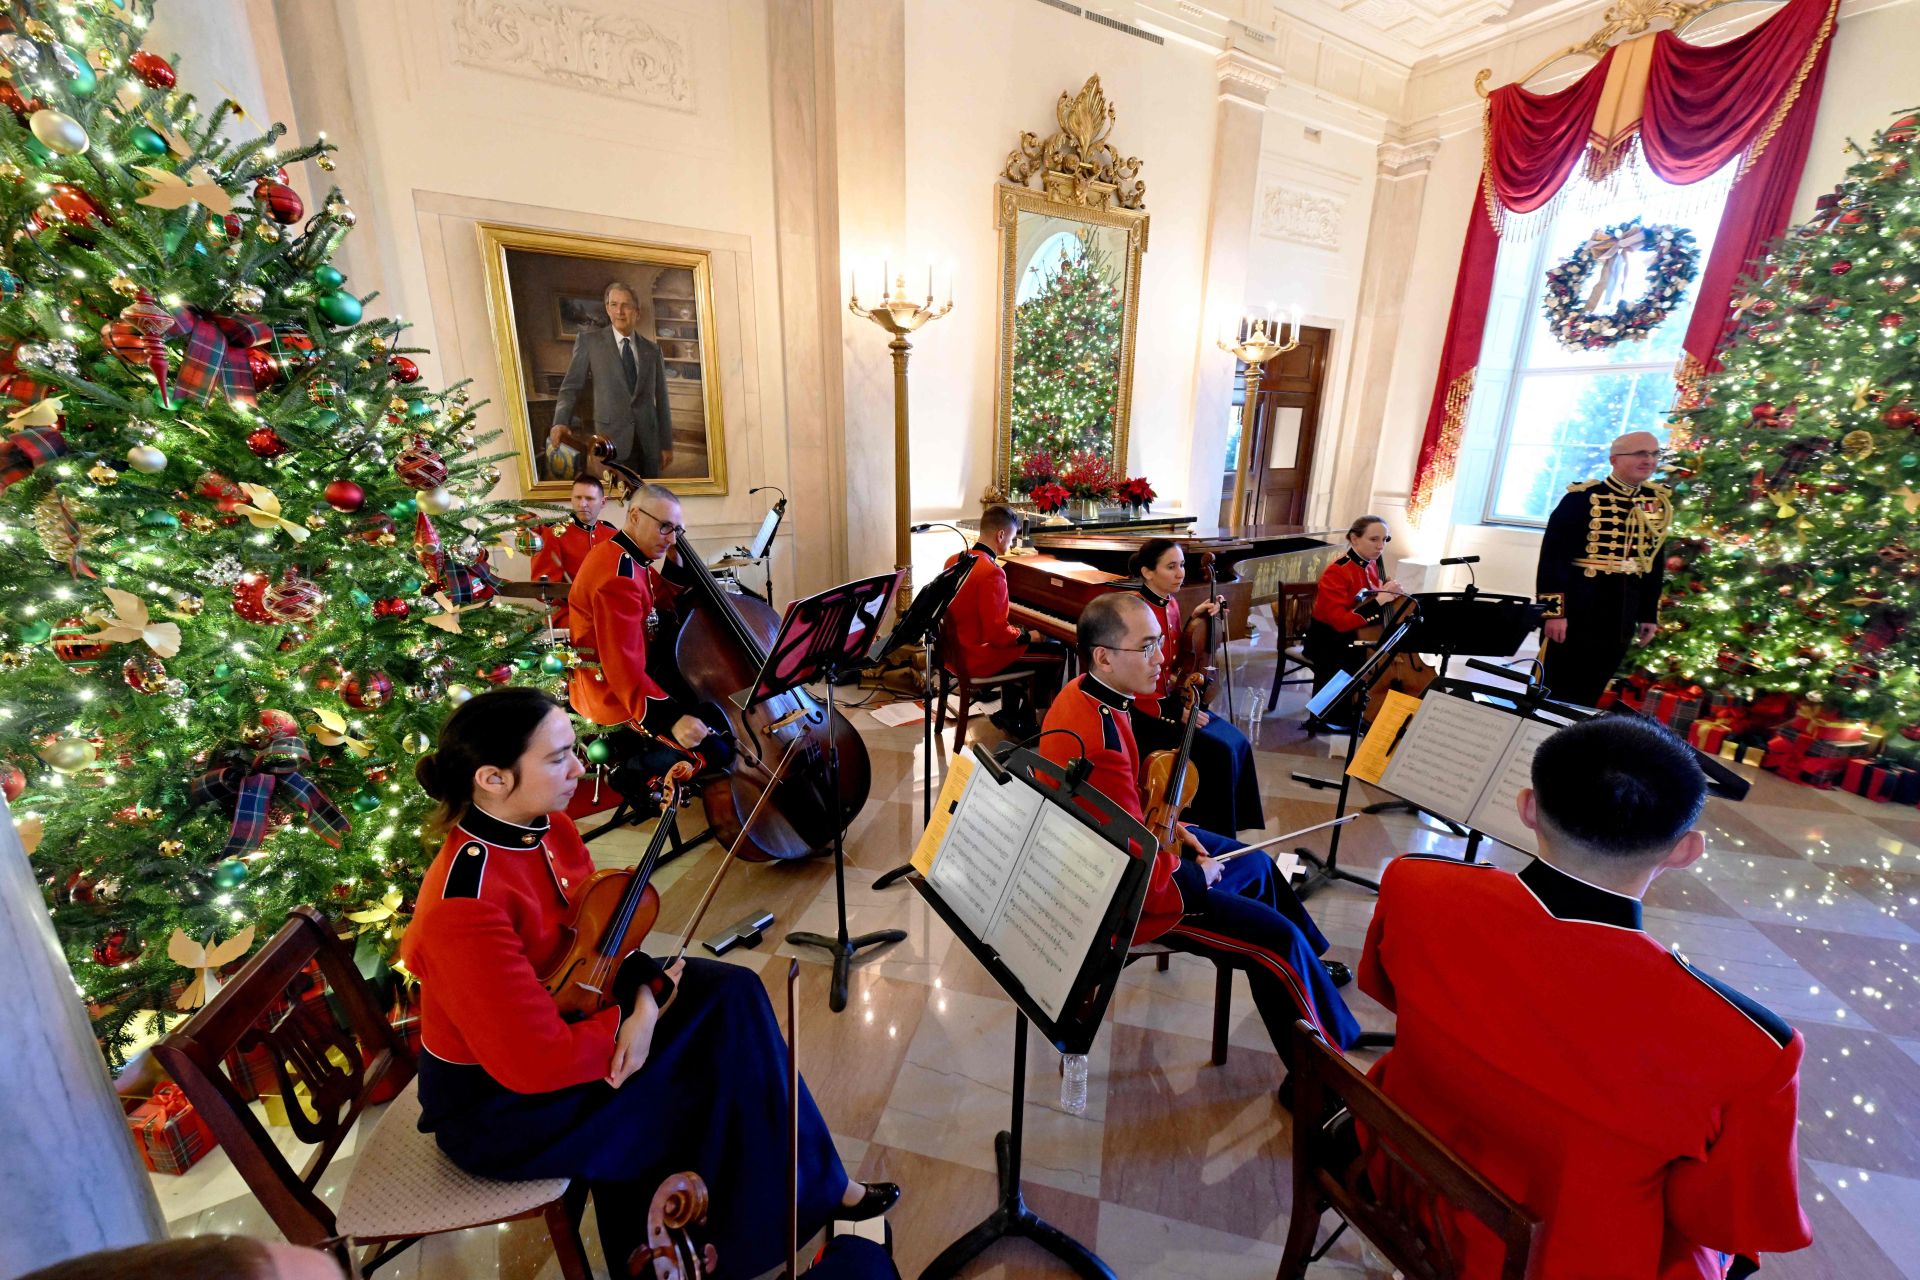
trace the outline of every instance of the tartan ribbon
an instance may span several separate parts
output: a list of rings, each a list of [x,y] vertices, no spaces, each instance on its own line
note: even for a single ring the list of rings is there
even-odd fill
[[[58,428],[44,426],[22,428],[0,444],[0,492],[29,476],[39,467],[70,452],[70,447]]]
[[[217,384],[232,403],[250,406],[255,403],[255,389],[251,367],[245,356],[245,349],[268,343],[273,330],[257,317],[228,315],[189,305],[175,312],[172,336],[186,336],[187,344],[181,368],[173,383],[198,404],[208,403]]]
[[[249,760],[244,752],[230,751],[222,763],[202,774],[191,786],[190,797],[195,804],[212,803],[233,809],[233,822],[221,859],[235,859],[255,850],[265,837],[268,817],[277,789],[283,786],[306,815],[310,828],[331,846],[338,847],[351,824],[323,791],[300,771],[311,762],[307,747],[298,737],[278,737]]]
[[[191,1103],[179,1086],[171,1082],[158,1084],[147,1101],[164,1115],[169,1116],[180,1114],[192,1109]]]
[[[483,550],[473,562],[463,565],[449,557],[445,559],[441,585],[447,598],[458,608],[485,602],[493,598],[501,582],[491,569],[487,552]]]

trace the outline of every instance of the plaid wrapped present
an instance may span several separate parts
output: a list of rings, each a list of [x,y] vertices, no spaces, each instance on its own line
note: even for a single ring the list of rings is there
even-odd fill
[[[1690,744],[1702,751],[1712,755],[1718,755],[1730,733],[1730,726],[1722,720],[1702,718],[1696,721],[1687,732]]]
[[[157,1173],[180,1174],[188,1170],[216,1145],[210,1129],[177,1085],[168,1082],[156,1086],[151,1096],[143,1099],[124,1099],[129,1127],[146,1168]]]
[[[1730,739],[1722,743],[1717,755],[1722,759],[1732,763],[1757,767],[1761,766],[1766,754],[1767,747],[1765,742],[1740,739]]]
[[[241,1098],[246,1101],[253,1101],[263,1093],[276,1091],[278,1086],[273,1067],[273,1052],[264,1044],[256,1044],[244,1053],[237,1050],[231,1051],[226,1057],[224,1065],[230,1081]]]
[[[1685,735],[1702,712],[1705,704],[1705,692],[1699,685],[1681,686],[1661,683],[1651,690],[1640,708],[1641,712],[1667,725],[1678,733]]]
[[[1856,759],[1847,761],[1841,784],[1848,791],[1882,803],[1890,803],[1898,800],[1903,791],[1920,797],[1920,770],[1882,760]]]
[[[1830,788],[1842,781],[1848,761],[1870,755],[1872,748],[1864,736],[1867,726],[1862,722],[1839,720],[1813,707],[1801,711],[1792,721],[1776,730],[1768,742],[1763,767],[1793,781],[1822,788]]]

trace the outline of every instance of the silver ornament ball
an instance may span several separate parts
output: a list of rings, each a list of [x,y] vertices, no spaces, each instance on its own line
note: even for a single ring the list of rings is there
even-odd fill
[[[84,127],[75,119],[61,112],[49,108],[34,112],[29,122],[32,133],[48,150],[61,155],[75,155],[85,152],[90,146],[90,139]]]
[[[144,474],[157,474],[165,469],[168,463],[167,455],[157,447],[142,444],[132,446],[127,452],[127,460],[134,470]]]

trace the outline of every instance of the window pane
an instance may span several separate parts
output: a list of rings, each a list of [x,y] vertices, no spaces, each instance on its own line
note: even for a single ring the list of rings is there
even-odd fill
[[[1269,453],[1268,465],[1270,469],[1287,469],[1297,465],[1298,444],[1303,415],[1302,408],[1295,406],[1279,406],[1274,409],[1272,425],[1273,436]]]
[[[1674,392],[1671,375],[1664,371],[1557,373],[1523,373],[1513,405],[1509,449],[1504,457],[1490,514],[1496,520],[1543,523],[1569,484],[1603,475],[1609,470],[1608,447],[1614,438],[1630,430],[1650,430],[1665,442],[1665,416]]]

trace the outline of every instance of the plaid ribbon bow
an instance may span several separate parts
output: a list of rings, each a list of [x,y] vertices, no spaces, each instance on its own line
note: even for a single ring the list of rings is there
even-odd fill
[[[232,403],[250,406],[255,403],[255,385],[245,349],[266,344],[273,335],[270,326],[256,317],[225,315],[189,305],[176,311],[171,335],[188,338],[182,365],[174,384],[198,404],[208,403],[217,384]]]
[[[26,427],[0,443],[0,492],[26,478],[37,468],[70,452],[70,447],[60,431],[53,427]]]
[[[487,602],[495,595],[500,581],[490,568],[489,553],[483,550],[473,562],[464,566],[448,556],[444,561],[444,571],[440,584],[451,603],[458,608]]]
[[[195,803],[213,803],[233,807],[233,822],[221,859],[238,858],[256,849],[265,836],[269,812],[278,786],[282,784],[305,813],[312,830],[334,848],[351,824],[322,790],[299,771],[311,763],[307,747],[298,737],[279,737],[249,761],[244,752],[229,752],[224,763],[203,773],[191,786],[190,799]]]

